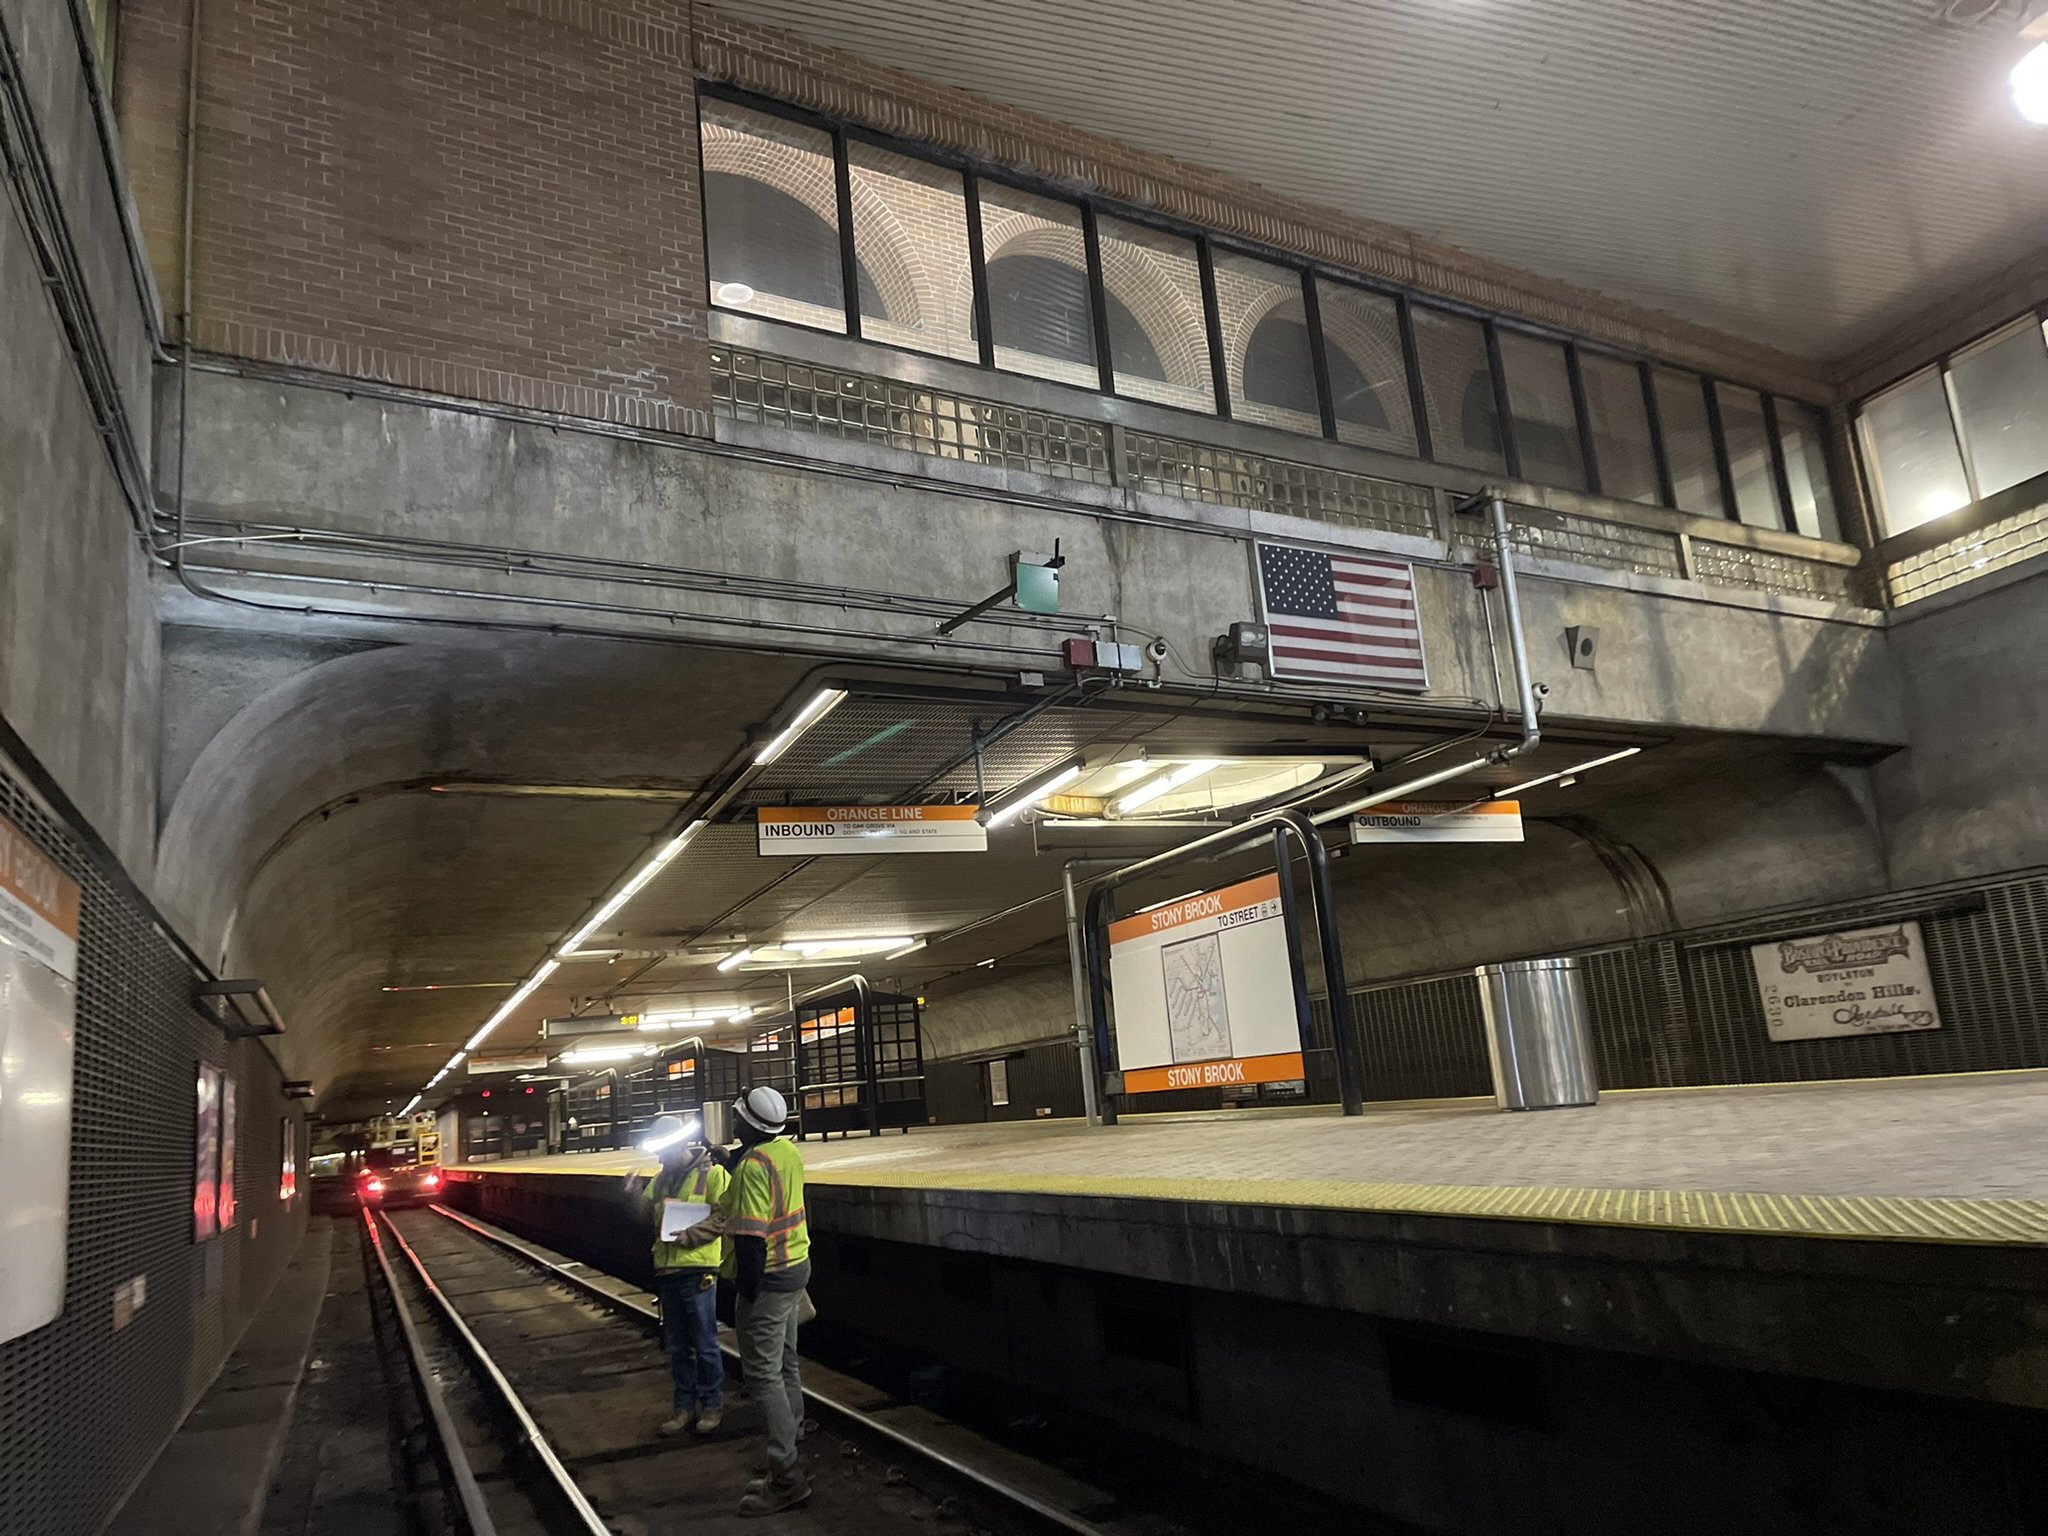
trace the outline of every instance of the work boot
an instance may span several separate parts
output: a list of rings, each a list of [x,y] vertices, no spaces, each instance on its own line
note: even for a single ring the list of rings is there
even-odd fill
[[[807,1502],[812,1495],[812,1485],[799,1465],[788,1470],[772,1473],[758,1486],[751,1485],[740,1503],[739,1512],[747,1516],[765,1516],[798,1507]]]
[[[693,1423],[697,1421],[697,1416],[692,1410],[681,1410],[662,1422],[657,1428],[657,1433],[663,1437],[673,1437],[690,1429]]]
[[[697,1433],[706,1435],[716,1432],[722,1425],[722,1410],[716,1406],[699,1411],[696,1419],[695,1428]]]

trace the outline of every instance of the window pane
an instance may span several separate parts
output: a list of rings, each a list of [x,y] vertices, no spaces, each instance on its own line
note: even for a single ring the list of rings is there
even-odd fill
[[[1752,526],[1783,529],[1785,525],[1780,511],[1762,397],[1754,390],[1719,382],[1715,387],[1739,520]]]
[[[1234,253],[1216,251],[1214,264],[1223,347],[1228,366],[1230,400],[1234,417],[1297,432],[1321,434],[1322,426],[1299,272]]]
[[[1479,321],[1418,305],[1410,307],[1434,455],[1439,461],[1481,470],[1504,471],[1505,465],[1483,329]]]
[[[1653,374],[1658,414],[1678,509],[1710,517],[1726,516],[1701,379],[1695,376],[1657,369]]]
[[[1950,366],[1950,377],[1980,498],[2048,471],[2048,351],[2039,322],[2029,319],[1957,357]]]
[[[1209,354],[1198,253],[1192,240],[1106,216],[1098,222],[1112,365],[1118,394],[1213,413],[1216,399]]]
[[[1639,365],[1618,358],[1582,351],[1579,358],[1602,495],[1652,505],[1661,505],[1662,498]]]
[[[979,359],[972,323],[972,283],[962,178],[953,170],[849,140],[848,161],[856,252],[861,275],[859,312],[863,337],[954,358]]]
[[[1932,368],[1866,403],[1859,424],[1886,534],[1897,534],[1967,505],[1971,501],[1950,418],[1947,399],[1939,371]]]
[[[1787,470],[1796,528],[1805,535],[1839,541],[1842,536],[1833,500],[1827,464],[1824,416],[1812,407],[1779,398],[1774,403]]]
[[[1093,337],[1085,242],[1080,211],[1074,206],[991,183],[981,184],[981,205],[992,333],[997,367],[1093,389],[1101,388]]]
[[[1501,328],[1498,338],[1507,383],[1510,415],[1523,480],[1546,485],[1584,490],[1586,479],[1564,346]]]
[[[1418,451],[1396,303],[1391,297],[1318,278],[1318,300],[1338,438],[1345,442],[1411,456]]]
[[[717,305],[843,333],[845,322],[835,169],[829,134],[706,97],[700,104],[706,237],[711,300]]]

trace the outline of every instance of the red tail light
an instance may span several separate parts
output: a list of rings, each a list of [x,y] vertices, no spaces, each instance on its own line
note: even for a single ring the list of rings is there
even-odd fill
[[[385,1187],[383,1181],[372,1177],[367,1184],[368,1191],[373,1194],[381,1194]]]

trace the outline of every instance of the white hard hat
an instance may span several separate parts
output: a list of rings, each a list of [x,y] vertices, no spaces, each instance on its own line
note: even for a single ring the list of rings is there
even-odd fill
[[[662,1115],[653,1123],[641,1144],[642,1151],[658,1152],[692,1139],[702,1140],[701,1120],[695,1116],[685,1117],[673,1115]]]
[[[733,1111],[739,1119],[757,1130],[772,1136],[781,1132],[787,1119],[788,1109],[784,1096],[773,1087],[757,1086],[747,1090],[734,1102]]]

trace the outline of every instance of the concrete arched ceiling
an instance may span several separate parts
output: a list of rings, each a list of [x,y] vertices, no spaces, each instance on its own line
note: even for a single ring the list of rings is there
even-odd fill
[[[2027,126],[2007,101],[2005,74],[2023,51],[2015,2],[1973,28],[1941,25],[1942,0],[1385,0],[1345,4],[1214,0],[864,0],[752,0],[732,14],[1140,147],[1811,358],[1839,358],[1954,290],[2038,253],[2048,229],[2048,132]]]
[[[681,796],[714,774],[811,668],[791,658],[590,641],[480,637],[367,649],[299,669],[244,703],[198,755],[165,819],[159,850],[158,896],[189,938],[227,973],[257,975],[270,985],[289,1026],[281,1051],[290,1071],[316,1081],[324,1114],[340,1116],[411,1094],[678,813]],[[547,794],[475,793],[512,786],[561,791]]]

